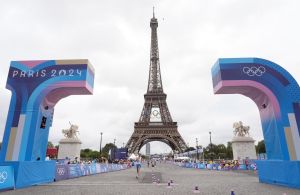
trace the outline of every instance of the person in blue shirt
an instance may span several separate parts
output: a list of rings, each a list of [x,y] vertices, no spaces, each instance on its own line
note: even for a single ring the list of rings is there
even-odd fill
[[[141,159],[139,156],[136,160],[135,165],[137,169],[137,174],[136,178],[138,179],[140,176],[141,163]]]

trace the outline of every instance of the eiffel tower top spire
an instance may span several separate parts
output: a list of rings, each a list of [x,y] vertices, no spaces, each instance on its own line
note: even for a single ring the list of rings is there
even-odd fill
[[[149,76],[148,85],[147,94],[152,93],[163,93],[163,89],[161,77],[160,66],[159,57],[158,42],[157,31],[158,23],[156,17],[155,19],[154,6],[153,8],[153,16],[150,21],[151,33],[151,42],[150,61],[150,65]]]
[[[155,18],[154,5],[153,7],[153,18]]]

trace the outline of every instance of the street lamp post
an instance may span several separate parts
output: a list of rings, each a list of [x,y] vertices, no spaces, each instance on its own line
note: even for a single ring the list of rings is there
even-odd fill
[[[205,160],[204,155],[204,147],[202,145],[202,154],[203,164]]]
[[[99,150],[100,154],[100,158],[101,158],[102,150],[102,138],[103,132],[100,132],[101,137],[100,138],[100,152]]]
[[[188,149],[187,153],[188,151],[188,158],[190,156],[189,151],[189,143],[187,143]]]
[[[198,147],[198,138],[196,138],[196,151],[197,157],[196,155],[197,160],[199,160]]]
[[[212,157],[212,146],[211,135],[211,131],[209,131],[210,139],[210,154]]]
[[[116,146],[115,145],[116,139],[114,139],[114,151],[113,160],[115,160],[115,156]]]
[[[211,131],[209,132],[210,136],[210,148],[212,148],[211,133]]]

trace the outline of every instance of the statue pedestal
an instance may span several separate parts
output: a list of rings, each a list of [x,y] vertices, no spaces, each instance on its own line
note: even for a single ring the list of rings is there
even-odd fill
[[[81,141],[77,138],[64,138],[66,139],[61,139],[59,142],[58,159],[65,159],[67,156],[71,161],[75,160],[75,157],[77,157],[78,162],[80,159]]]
[[[233,137],[232,141],[233,159],[236,160],[251,159],[257,159],[256,154],[255,146],[254,144],[255,140],[254,139],[250,137],[236,136],[237,137]]]

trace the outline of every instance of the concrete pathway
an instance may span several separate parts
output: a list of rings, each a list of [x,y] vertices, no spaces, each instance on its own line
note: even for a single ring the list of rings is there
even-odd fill
[[[162,194],[182,195],[187,194],[209,194],[214,195],[218,194],[223,195],[230,194],[231,190],[233,189],[236,195],[245,195],[249,194],[258,195],[281,195],[285,193],[288,195],[300,195],[300,190],[264,184],[259,183],[256,175],[245,172],[221,171],[214,171],[183,168],[168,164],[162,163],[161,164],[157,163],[157,167],[152,169],[144,165],[141,170],[142,174],[140,178],[136,180],[136,169],[134,168],[126,170],[89,176],[46,184],[18,190],[13,190],[1,193],[1,195],[50,195],[54,194],[79,195],[108,194],[112,195],[121,194],[119,195],[147,194],[151,195]],[[167,183],[172,179],[174,183],[169,188]],[[159,179],[161,183],[157,184],[152,182]],[[194,191],[195,186],[198,186],[199,191]]]

